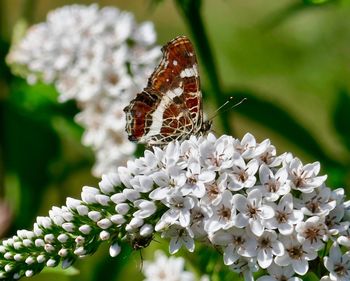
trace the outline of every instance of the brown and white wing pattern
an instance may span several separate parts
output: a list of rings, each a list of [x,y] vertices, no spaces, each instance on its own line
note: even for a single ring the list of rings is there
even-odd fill
[[[184,36],[179,36],[168,43],[162,48],[163,56],[161,62],[150,77],[146,88],[140,93],[136,97],[124,110],[126,114],[126,129],[130,140],[151,145],[164,145],[173,140],[181,140],[189,138],[190,135],[197,134],[201,131],[203,121],[202,104],[202,97],[200,89],[200,82],[198,72],[198,66],[195,51],[189,39]]]

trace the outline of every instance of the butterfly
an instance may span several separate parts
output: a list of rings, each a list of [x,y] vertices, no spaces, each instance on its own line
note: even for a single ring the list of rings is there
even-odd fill
[[[159,64],[149,78],[147,86],[123,109],[126,115],[126,130],[129,140],[132,141],[146,144],[150,146],[163,146],[174,140],[183,140],[187,139],[192,135],[203,135],[211,129],[212,120],[203,121],[203,114],[202,94],[200,90],[200,80],[198,70],[198,65],[194,48],[188,37],[180,36],[172,40],[162,47],[162,52],[163,56]]]

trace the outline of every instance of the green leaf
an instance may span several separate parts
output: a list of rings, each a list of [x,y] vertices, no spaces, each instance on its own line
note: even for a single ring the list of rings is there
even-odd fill
[[[332,2],[336,2],[339,0],[303,0],[302,2],[307,5],[317,5],[326,4]]]
[[[349,91],[345,89],[342,89],[338,92],[336,104],[334,109],[333,118],[334,126],[338,133],[341,140],[350,152],[350,95]]]
[[[0,147],[6,175],[11,175],[11,181],[18,183],[14,188],[19,190],[13,192],[9,186],[7,196],[15,196],[11,200],[16,203],[16,223],[20,227],[30,226],[40,207],[47,188],[52,182],[52,178],[51,167],[58,158],[60,154],[61,148],[60,140],[55,130],[52,126],[52,117],[56,114],[60,114],[60,110],[66,106],[58,104],[56,100],[57,95],[54,88],[41,84],[30,86],[22,79],[12,77],[9,80],[9,93],[6,99],[2,100],[0,107],[0,131],[2,135],[0,142]],[[72,119],[74,112],[66,119]]]
[[[10,95],[11,102],[15,103],[22,107],[28,111],[36,111],[40,114],[42,114],[42,111],[49,111],[53,106],[58,104],[57,99],[57,93],[54,87],[50,85],[47,85],[42,83],[38,83],[34,85],[28,85],[24,79],[19,78],[15,78],[11,84],[11,97]]]
[[[43,197],[45,188],[49,185],[50,175],[49,169],[50,165],[59,154],[60,148],[58,138],[55,132],[53,131],[48,122],[39,121],[34,118],[32,114],[28,114],[10,102],[3,102],[0,106],[0,110],[2,113],[2,118],[0,121],[0,129],[4,135],[1,139],[0,145],[3,152],[3,160],[6,165],[6,172],[11,172],[17,176],[20,184],[20,205],[17,211],[17,223],[22,227],[31,225],[33,219],[36,215]]]
[[[66,276],[75,276],[79,274],[80,272],[78,269],[73,266],[70,267],[65,269],[62,269],[62,267],[60,265],[56,267],[44,267],[42,274],[46,274],[44,273],[50,274],[54,274]]]
[[[320,280],[320,276],[318,277],[314,272],[310,271],[305,275],[304,275],[302,280],[307,281],[318,281]]]
[[[10,90],[11,94],[9,97],[10,101],[17,106],[22,108],[22,110],[33,113],[36,119],[43,119],[49,121],[48,118],[57,115],[61,116],[63,115],[67,117],[67,119],[73,120],[74,116],[78,113],[78,109],[74,101],[69,101],[65,103],[60,103],[57,101],[58,93],[53,85],[49,85],[42,83],[37,83],[33,85],[29,85],[23,78],[13,77],[10,86]]]
[[[115,278],[121,275],[120,274],[124,268],[130,262],[130,258],[132,254],[140,254],[136,251],[134,251],[125,243],[121,242],[121,246],[123,250],[121,252],[117,257],[113,258],[106,254],[97,262],[89,280],[92,281],[96,281],[101,280],[101,276],[104,276],[105,280],[117,280],[120,278]]]

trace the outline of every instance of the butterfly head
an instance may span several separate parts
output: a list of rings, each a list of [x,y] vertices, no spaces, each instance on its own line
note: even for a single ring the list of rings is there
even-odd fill
[[[212,120],[207,120],[203,122],[200,130],[200,133],[204,135],[210,131],[212,124]]]

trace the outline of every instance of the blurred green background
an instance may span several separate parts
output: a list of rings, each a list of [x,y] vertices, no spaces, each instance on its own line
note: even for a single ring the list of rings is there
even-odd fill
[[[238,101],[244,97],[248,98],[246,102],[225,114],[226,124],[220,124],[220,118],[215,119],[214,129],[217,134],[228,133],[240,138],[247,132],[254,134],[259,141],[269,137],[279,153],[289,151],[306,162],[321,161],[322,173],[328,174],[328,185],[333,188],[350,186],[350,1],[307,1],[295,0],[281,1],[235,0],[203,1],[198,13],[185,9],[198,0],[126,1],[99,1],[99,6],[113,6],[133,12],[138,22],[149,20],[153,21],[158,35],[158,44],[162,45],[177,35],[185,34],[192,38],[199,53],[200,71],[202,75],[205,109],[209,116],[217,108],[217,104],[232,96]],[[59,104],[56,100],[57,94],[54,88],[46,85],[29,86],[25,81],[12,75],[4,60],[9,49],[14,25],[23,17],[31,24],[44,21],[48,11],[69,4],[90,4],[95,2],[89,1],[0,0],[0,157],[1,233],[2,237],[13,235],[16,229],[31,227],[37,215],[46,215],[51,206],[64,204],[66,196],[79,197],[82,185],[97,185],[98,179],[91,177],[91,168],[94,162],[93,153],[79,142],[83,129],[74,123],[73,117],[78,111],[74,102]],[[127,251],[116,259],[109,259],[107,247],[102,247],[94,256],[75,263],[80,275],[72,275],[74,271],[47,270],[31,280],[100,280],[102,275],[107,280],[119,280],[127,275],[137,280],[142,280],[140,269],[140,253]],[[203,39],[197,17],[200,13],[207,37]],[[152,257],[149,250],[142,253],[144,258]],[[216,67],[210,66],[211,54]],[[161,243],[153,243],[153,247],[162,247]]]

